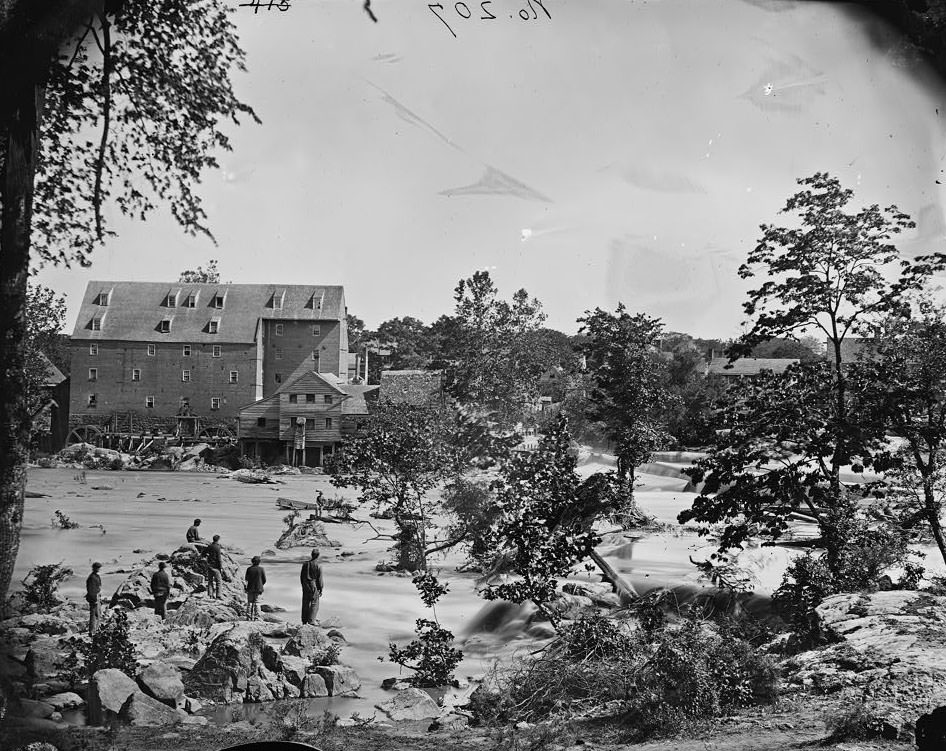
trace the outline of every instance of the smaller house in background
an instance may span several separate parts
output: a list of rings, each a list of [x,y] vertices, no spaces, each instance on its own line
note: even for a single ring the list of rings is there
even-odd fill
[[[33,438],[38,449],[45,453],[54,453],[64,448],[69,429],[69,403],[70,389],[69,380],[49,359],[45,354],[39,353],[46,370],[39,410],[31,416]]]
[[[796,358],[740,358],[730,364],[727,357],[717,357],[711,359],[706,368],[705,375],[720,376],[730,378],[747,378],[755,377],[764,371],[770,371],[776,374],[784,373],[787,368],[801,361]]]
[[[442,407],[446,405],[448,400],[444,388],[442,371],[408,370],[387,370],[381,372],[380,387],[378,397],[379,402],[383,404],[410,404],[416,406],[431,406]]]
[[[239,440],[242,453],[268,464],[283,463],[294,465],[321,466],[327,456],[331,455],[344,437],[359,431],[368,413],[366,394],[378,388],[346,383],[333,374],[316,372],[310,364],[304,364],[289,376],[275,394],[239,409]]]

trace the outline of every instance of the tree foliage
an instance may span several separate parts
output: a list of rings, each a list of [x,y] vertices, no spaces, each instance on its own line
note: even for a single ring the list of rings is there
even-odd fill
[[[195,269],[182,271],[179,277],[179,282],[192,284],[197,283],[217,284],[220,283],[220,274],[218,268],[218,263],[216,259],[209,259],[206,269],[200,265]]]
[[[593,520],[616,509],[618,497],[610,476],[597,474],[583,481],[576,472],[576,459],[571,450],[567,419],[560,417],[541,441],[538,451],[513,454],[502,470],[492,502],[490,527],[483,532],[482,545],[495,558],[502,558],[517,576],[515,580],[487,586],[481,593],[485,599],[501,599],[517,602],[532,601],[556,624],[559,619],[548,606],[554,598],[558,580],[567,575],[573,566],[590,557],[600,539],[591,529]]]
[[[913,528],[922,520],[930,531],[942,555],[946,561],[946,538],[940,521],[946,484],[946,310],[924,298],[918,302],[918,315],[893,317],[886,319],[882,334],[865,347],[851,373],[852,388],[861,394],[879,428],[891,433],[898,438],[899,447],[877,460],[891,478],[887,502],[905,528]]]
[[[787,528],[788,514],[803,506],[818,519],[829,571],[841,576],[845,549],[860,511],[841,482],[841,467],[851,464],[855,471],[871,466],[883,446],[883,427],[871,419],[862,393],[850,390],[844,343],[850,336],[870,331],[885,315],[904,309],[907,293],[920,287],[933,271],[942,266],[942,256],[928,256],[901,262],[891,238],[914,224],[894,206],[882,209],[875,204],[854,212],[847,210],[854,194],[825,173],[797,181],[804,188],[788,199],[782,213],[795,215],[791,227],[762,225],[762,237],[739,271],[744,279],[765,273],[767,280],[750,292],[743,307],[750,323],[748,332],[729,349],[731,358],[746,354],[763,340],[819,330],[828,339],[828,359],[792,367],[782,375],[764,375],[729,392],[730,402],[720,415],[722,427],[729,431],[692,473],[695,480],[706,480],[703,491],[679,519],[722,524],[720,551],[740,546],[750,537],[778,538]],[[900,270],[897,278],[888,282],[890,272]]]
[[[162,202],[187,233],[211,235],[201,200],[195,189],[207,169],[218,167],[216,151],[231,149],[224,125],[244,117],[257,119],[251,108],[236,98],[231,81],[231,72],[245,70],[245,55],[239,45],[231,18],[233,9],[219,0],[202,2],[125,0],[115,15],[95,14],[51,64],[41,133],[42,147],[36,179],[32,240],[34,254],[44,261],[88,264],[90,251],[109,234],[104,207],[111,202],[125,215],[143,220]]]
[[[392,518],[398,527],[397,544],[401,566],[412,569],[426,567],[427,531],[433,524],[432,513],[438,502],[428,495],[440,483],[449,476],[451,456],[444,437],[442,416],[433,409],[402,404],[382,404],[368,419],[364,430],[346,440],[327,465],[332,484],[338,487],[353,487],[359,490],[359,501]]]
[[[644,314],[630,315],[620,303],[614,314],[598,308],[579,319],[580,333],[585,335],[578,345],[593,383],[589,398],[589,417],[603,425],[605,433],[613,445],[617,460],[618,479],[627,485],[628,494],[632,494],[635,468],[648,460],[652,452],[664,445],[668,439],[665,423],[667,410],[674,401],[667,387],[666,364],[656,349],[662,330],[661,322]]]
[[[527,405],[536,399],[540,370],[534,352],[528,345],[528,338],[538,330],[545,318],[539,302],[522,289],[515,293],[511,301],[502,300],[496,287],[488,272],[480,271],[468,279],[460,280],[454,293],[455,309],[451,327],[454,335],[443,340],[443,359],[447,365],[447,388],[453,397],[499,424],[510,427],[521,419]]]

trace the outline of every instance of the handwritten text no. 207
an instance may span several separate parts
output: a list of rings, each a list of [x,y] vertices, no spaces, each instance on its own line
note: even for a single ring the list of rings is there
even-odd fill
[[[481,21],[497,20],[497,16],[490,7],[494,4],[492,0],[484,0],[478,3],[479,7],[479,13],[475,15],[469,4],[462,1],[454,3],[453,9],[457,17],[464,20],[477,19]],[[524,21],[535,21],[540,17],[536,8],[540,9],[550,21],[551,16],[545,5],[545,0],[526,0],[526,6],[518,10],[518,18]],[[446,9],[442,3],[432,3],[427,6],[437,18],[456,39],[457,35],[447,19],[453,15]],[[514,14],[510,14],[509,18],[516,18]],[[474,7],[478,4],[474,2],[472,3]]]

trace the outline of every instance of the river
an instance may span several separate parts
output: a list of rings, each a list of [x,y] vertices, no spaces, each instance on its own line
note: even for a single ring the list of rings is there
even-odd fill
[[[205,472],[86,472],[70,469],[30,469],[28,489],[49,497],[28,498],[15,577],[19,582],[34,564],[61,562],[76,573],[62,584],[60,592],[68,598],[82,599],[85,578],[93,561],[102,561],[103,592],[112,592],[133,566],[159,552],[170,552],[183,542],[186,529],[195,518],[202,518],[202,537],[220,534],[223,545],[241,550],[237,557],[248,565],[251,555],[263,554],[268,583],[261,602],[287,609],[278,615],[294,622],[299,618],[300,594],[297,572],[309,549],[276,550],[275,543],[284,527],[285,511],[274,505],[278,496],[311,501],[319,488],[327,495],[354,499],[354,492],[335,489],[324,475],[283,475],[276,485],[246,484]],[[382,700],[381,679],[399,674],[397,666],[377,659],[386,655],[390,640],[402,644],[412,639],[414,620],[431,614],[421,603],[409,577],[375,572],[375,564],[386,557],[387,540],[371,539],[375,534],[367,525],[331,524],[325,526],[329,537],[342,543],[341,547],[321,551],[326,585],[318,618],[323,625],[339,628],[348,639],[341,660],[354,667],[363,680],[362,701],[336,702],[335,709],[365,712],[366,704]],[[459,552],[435,562],[451,587],[436,608],[440,621],[466,643],[466,656],[456,675],[473,678],[487,672],[496,660],[506,660],[519,650],[535,648],[535,641],[525,633],[523,618],[512,608],[485,633],[476,633],[491,605],[476,596],[473,574],[458,573]],[[599,550],[641,590],[695,581],[697,576],[688,556],[707,544],[692,531],[680,528],[634,540],[621,534],[607,534]],[[678,511],[688,506],[695,494],[682,492],[680,479],[643,475],[637,496],[642,509],[671,524]],[[55,527],[50,522],[57,509],[81,526],[70,531]],[[371,520],[380,529],[390,529],[389,522]],[[367,519],[367,509],[358,509],[354,517]],[[574,576],[599,581],[592,572]]]

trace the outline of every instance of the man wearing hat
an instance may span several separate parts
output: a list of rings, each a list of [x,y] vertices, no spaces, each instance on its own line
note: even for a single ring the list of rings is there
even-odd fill
[[[212,539],[212,543],[206,547],[203,554],[207,561],[209,573],[207,584],[208,595],[217,599],[222,599],[221,589],[222,583],[222,550],[219,543],[220,535],[216,533]]]
[[[171,585],[171,580],[166,568],[166,561],[160,561],[158,570],[152,576],[150,587],[151,593],[154,599],[154,613],[163,619],[166,617],[166,604],[170,593]]]
[[[92,564],[92,571],[86,580],[86,600],[89,604],[90,609],[89,624],[89,633],[91,637],[98,629],[101,617],[100,595],[102,584],[100,576],[98,572],[103,564],[96,562]]]
[[[302,590],[302,624],[314,624],[318,612],[320,599],[323,588],[322,572],[321,567],[317,560],[319,556],[319,549],[312,549],[310,560],[303,563],[300,575]]]
[[[248,616],[250,620],[256,620],[259,616],[257,602],[259,595],[263,593],[263,589],[266,582],[266,577],[264,569],[260,566],[261,558],[255,555],[252,559],[252,565],[245,571],[245,587],[247,595],[248,611]]]

